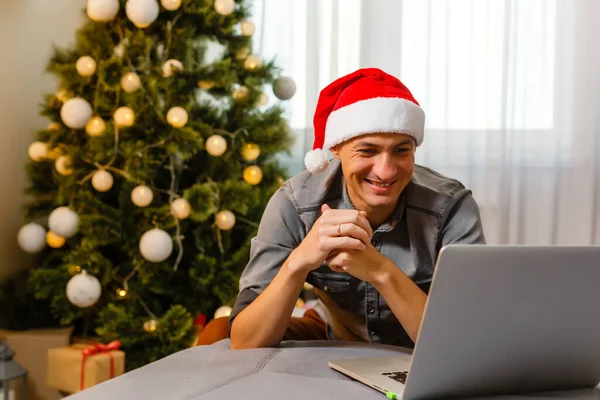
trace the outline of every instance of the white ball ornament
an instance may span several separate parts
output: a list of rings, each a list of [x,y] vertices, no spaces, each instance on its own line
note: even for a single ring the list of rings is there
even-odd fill
[[[172,11],[176,10],[181,6],[182,2],[182,0],[161,0],[161,3],[163,7],[167,10]]]
[[[89,120],[85,127],[85,130],[87,134],[93,137],[97,137],[103,135],[106,129],[106,124],[104,120],[99,116],[95,116]]]
[[[37,253],[44,249],[46,245],[46,231],[40,224],[34,223],[29,223],[20,228],[17,235],[17,240],[20,248],[26,252],[31,253]]]
[[[77,213],[66,206],[55,208],[50,214],[48,220],[48,225],[51,231],[62,237],[69,238],[77,234],[79,227],[79,218]]]
[[[212,135],[207,139],[206,144],[206,149],[209,154],[216,157],[223,155],[227,149],[227,142],[222,136],[218,135]]]
[[[139,246],[140,252],[145,259],[151,262],[161,262],[167,259],[171,255],[173,248],[173,242],[171,236],[166,231],[156,228],[145,232],[141,237]]]
[[[97,191],[101,192],[105,192],[111,189],[113,185],[114,181],[113,177],[108,171],[104,170],[99,170],[93,174],[92,179],[92,185]]]
[[[139,185],[132,190],[131,199],[134,204],[139,207],[146,207],[152,202],[153,198],[153,194],[152,190],[148,187],[144,185]]]
[[[48,145],[45,143],[40,141],[36,141],[31,143],[28,149],[28,154],[30,158],[34,161],[40,161],[47,158],[48,152]]]
[[[87,0],[87,14],[89,18],[97,22],[106,22],[110,21],[114,19],[118,13],[119,9],[119,0]]]
[[[62,105],[60,113],[63,123],[70,128],[75,129],[83,129],[92,116],[93,111],[91,105],[86,100],[76,97],[68,100]]]
[[[58,157],[55,162],[55,168],[60,175],[67,176],[71,175],[73,172],[72,164],[72,160],[70,156],[63,155]]]
[[[188,201],[184,198],[180,198],[173,201],[170,206],[170,210],[172,215],[181,220],[188,218],[191,212],[191,207]]]
[[[277,79],[273,86],[273,91],[277,98],[283,100],[287,100],[291,99],[294,95],[296,91],[296,85],[293,79],[289,77],[284,76]]]
[[[221,306],[215,311],[214,318],[228,317],[230,316],[232,312],[232,308],[228,306]]]
[[[124,106],[119,108],[114,112],[113,116],[115,123],[120,127],[129,127],[133,125],[135,121],[135,115],[132,109],[128,107]]]
[[[234,227],[236,220],[235,215],[231,211],[227,210],[222,210],[215,215],[215,221],[219,229],[226,231],[231,229]]]
[[[182,62],[176,59],[169,59],[163,64],[162,69],[162,75],[167,78],[173,76],[175,70],[176,71],[183,71],[184,68]]]
[[[132,93],[138,90],[141,86],[141,82],[140,78],[138,74],[134,72],[129,72],[122,77],[120,83],[124,91],[128,93]]]
[[[255,25],[252,21],[248,20],[246,20],[241,23],[241,32],[243,36],[252,36],[255,32]]]
[[[233,0],[215,0],[214,5],[215,10],[220,14],[224,16],[226,16],[230,14],[234,11],[235,7],[235,1]]]
[[[126,4],[126,16],[139,28],[145,28],[151,25],[157,18],[159,14],[159,6],[156,0],[128,0]]]
[[[321,149],[315,149],[310,151],[305,155],[304,162],[307,170],[314,174],[320,173],[324,171],[328,168],[329,164],[326,152]]]
[[[86,308],[94,305],[99,300],[102,291],[100,282],[95,276],[88,274],[84,269],[82,272],[72,277],[67,284],[66,289],[66,295],[70,302],[74,305],[81,308]]]
[[[77,60],[76,65],[76,69],[78,73],[82,76],[87,77],[94,75],[96,71],[97,66],[96,62],[92,57],[88,56],[82,56]]]
[[[176,128],[180,128],[186,125],[188,121],[188,114],[186,110],[182,107],[177,106],[171,108],[167,113],[166,117],[169,124]]]

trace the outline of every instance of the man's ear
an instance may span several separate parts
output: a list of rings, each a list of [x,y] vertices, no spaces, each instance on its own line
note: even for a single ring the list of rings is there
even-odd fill
[[[330,149],[331,154],[332,152],[333,157],[339,160],[340,159],[339,150],[339,144]]]

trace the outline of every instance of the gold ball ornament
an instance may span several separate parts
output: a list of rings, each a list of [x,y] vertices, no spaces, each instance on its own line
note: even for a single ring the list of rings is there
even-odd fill
[[[227,142],[222,136],[218,135],[211,135],[207,140],[205,145],[208,153],[213,156],[217,157],[223,155],[227,149]]]
[[[250,50],[248,47],[244,47],[242,48],[236,52],[236,59],[241,60],[243,60],[247,58],[250,54]]]
[[[166,117],[169,124],[175,128],[179,128],[183,127],[187,124],[188,120],[188,114],[186,110],[182,107],[177,106],[171,108],[167,113]]]
[[[95,116],[90,119],[86,125],[85,128],[86,133],[91,136],[94,137],[102,136],[106,129],[106,124],[104,120],[99,116]]]
[[[243,178],[248,184],[253,185],[258,185],[262,180],[263,174],[261,169],[257,166],[249,166],[244,169],[243,176]]]
[[[212,89],[215,85],[214,82],[203,80],[199,80],[198,83],[198,87],[204,90],[208,90]]]
[[[255,70],[261,68],[263,65],[263,61],[261,57],[255,54],[251,54],[245,59],[244,63],[244,67],[248,70]]]
[[[97,66],[96,62],[92,57],[88,56],[82,56],[77,60],[76,65],[76,69],[79,75],[86,77],[93,76],[96,71]]]
[[[70,156],[63,155],[63,156],[58,157],[55,162],[55,168],[60,175],[67,176],[71,175],[73,172],[72,164],[72,160]]]
[[[170,210],[172,215],[181,220],[188,218],[191,212],[191,207],[188,201],[184,198],[180,198],[173,201],[170,206]]]
[[[56,131],[60,130],[60,124],[57,122],[52,122],[54,123],[50,123],[46,128],[47,131]]]
[[[34,161],[41,161],[47,158],[48,152],[48,145],[45,143],[40,141],[32,142],[28,148],[28,154],[30,158]]]
[[[260,148],[258,144],[252,143],[247,143],[242,147],[241,151],[242,157],[247,161],[253,161],[257,159],[259,157],[260,153]]]
[[[250,90],[245,86],[241,86],[233,91],[232,96],[233,100],[237,102],[241,102],[246,101],[250,92]]]
[[[155,331],[156,330],[158,325],[158,321],[155,319],[151,319],[149,320],[144,322],[143,327],[143,328],[145,331],[150,333]]]
[[[181,6],[182,2],[182,0],[161,0],[161,5],[167,10],[172,11],[176,10]]]
[[[139,185],[133,189],[131,195],[131,199],[134,204],[139,207],[146,207],[152,202],[153,198],[153,193],[151,189],[147,186],[143,185]]]
[[[114,181],[113,177],[108,171],[101,169],[94,173],[92,177],[92,185],[97,191],[102,192],[107,192],[112,188]]]
[[[49,246],[56,249],[61,247],[65,245],[66,239],[65,238],[51,231],[48,231],[46,235],[46,241]]]
[[[248,20],[246,20],[241,23],[241,32],[243,36],[247,36],[247,37],[251,36],[255,33],[255,29],[256,29],[255,25],[252,21]]]
[[[163,77],[167,78],[173,76],[175,70],[176,71],[183,71],[184,69],[183,65],[180,60],[174,59],[169,59],[163,64],[162,69],[162,73]]]
[[[124,91],[128,93],[132,93],[138,90],[141,86],[141,82],[140,78],[138,74],[134,72],[128,72],[121,78],[120,83]]]
[[[232,229],[236,222],[235,216],[231,211],[227,210],[222,210],[215,215],[215,221],[219,229],[226,231]]]
[[[119,108],[114,112],[113,117],[116,124],[120,127],[129,127],[133,125],[135,121],[135,115],[132,109],[128,107],[124,106]]]
[[[214,5],[215,10],[220,14],[224,16],[230,15],[233,12],[235,8],[235,1],[233,0],[215,0]]]
[[[82,269],[81,268],[79,265],[71,265],[68,267],[68,271],[71,276],[75,275],[80,273]]]

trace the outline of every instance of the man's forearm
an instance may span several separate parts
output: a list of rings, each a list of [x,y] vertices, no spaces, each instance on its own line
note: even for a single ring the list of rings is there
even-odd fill
[[[232,349],[240,349],[275,346],[281,342],[290,320],[293,309],[305,281],[307,274],[294,268],[290,268],[290,256],[281,268],[276,276],[260,295],[235,318],[232,325],[230,336]]]
[[[413,342],[416,342],[427,299],[427,295],[401,270],[389,261],[379,279],[372,283],[377,291],[383,296],[390,308]]]

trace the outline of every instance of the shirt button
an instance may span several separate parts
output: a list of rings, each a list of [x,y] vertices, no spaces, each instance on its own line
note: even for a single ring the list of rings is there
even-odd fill
[[[375,313],[375,308],[373,307],[368,307],[368,313],[371,314]]]
[[[325,292],[329,291],[329,288],[326,284],[324,287],[324,291],[327,291]]]

